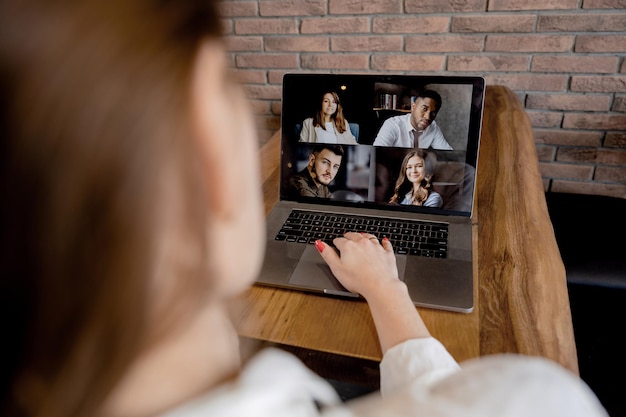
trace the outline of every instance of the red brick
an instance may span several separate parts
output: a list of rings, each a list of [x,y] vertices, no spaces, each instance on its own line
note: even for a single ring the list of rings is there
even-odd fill
[[[626,198],[626,186],[617,184],[595,183],[583,182],[565,181],[559,180],[561,181],[554,181],[551,186],[551,191],[556,192],[595,195],[602,195],[622,198]]]
[[[615,53],[626,52],[626,35],[579,35],[576,40],[575,49],[574,47],[575,52],[604,52]]]
[[[611,93],[626,92],[626,76],[572,76],[570,89],[573,91],[588,92],[607,92]]]
[[[574,9],[578,9],[578,0],[527,0],[523,1],[515,0],[490,0],[488,11],[507,10],[551,10]]]
[[[484,40],[484,36],[480,35],[465,35],[461,36],[449,35],[427,35],[423,36],[407,36],[405,40],[405,48],[407,52],[438,52],[442,53],[451,52],[479,52],[483,50]]]
[[[453,16],[450,32],[533,32],[536,19],[536,15],[523,15],[499,15],[495,16],[487,15],[457,16]]]
[[[229,35],[234,33],[234,20],[228,19],[221,19],[220,22],[222,33],[226,35]]]
[[[590,132],[574,130],[552,129],[533,129],[535,143],[541,144],[552,145],[577,146],[589,146],[596,147],[601,145],[601,134],[598,132]]]
[[[280,116],[282,112],[282,102],[280,101],[272,101],[271,104],[271,110],[272,114]]]
[[[626,73],[626,60],[625,58],[622,62],[621,68],[620,69],[620,73]]]
[[[516,75],[508,74],[486,74],[485,77],[487,84],[496,85],[503,85],[508,87],[512,90],[545,91],[564,91],[567,85],[568,77],[567,75],[554,75],[532,74],[520,74]]]
[[[340,17],[330,18],[327,17],[323,18],[307,18],[302,20],[300,32],[303,34],[334,33],[369,33],[369,19],[365,17]]]
[[[596,113],[597,114],[581,113],[566,113],[563,122],[563,128],[573,128],[599,130],[626,130],[626,115],[620,115]]]
[[[337,36],[331,38],[331,51],[357,51],[380,52],[399,52],[403,50],[403,36]]]
[[[485,51],[510,52],[567,52],[571,51],[574,40],[574,35],[492,35],[488,35],[486,39]]]
[[[281,1],[277,1],[259,1],[260,16],[300,16],[325,15],[327,11],[326,0],[301,0]]]
[[[248,100],[249,103],[253,114],[258,115],[265,115],[269,112],[270,108],[270,104],[271,102],[267,100]]]
[[[585,9],[622,9],[626,8],[626,2],[623,0],[584,0],[582,8]]]
[[[548,32],[552,31],[567,32],[622,32],[626,26],[626,14],[620,13],[608,13],[596,14],[584,13],[586,14],[552,15],[544,15],[538,17],[537,28],[537,32]]]
[[[612,57],[608,56],[555,56],[539,55],[532,58],[531,71],[542,72],[598,73],[615,73],[619,62],[619,58],[615,56]]]
[[[487,0],[405,0],[405,9],[407,13],[419,13],[423,14],[430,13],[470,12],[486,11]]]
[[[234,69],[233,72],[240,83],[249,84],[265,84],[267,81],[266,72],[263,70],[238,69],[237,69]]]
[[[598,148],[574,148],[560,147],[557,152],[556,160],[562,162],[592,163],[596,163],[598,156]]]
[[[434,33],[444,33],[448,31],[450,17],[446,16],[436,16],[434,17],[414,17],[374,18],[372,22],[372,31],[375,33],[401,33],[406,34],[423,33],[427,34]]]
[[[265,99],[274,99],[278,100],[282,99],[282,88],[279,86],[248,85],[245,85],[245,87],[246,94],[249,99],[254,99],[258,100]]]
[[[596,168],[594,180],[604,182],[613,182],[626,183],[626,167],[614,167],[600,166]]]
[[[226,41],[227,49],[232,52],[237,51],[261,51],[263,48],[263,37],[245,36],[226,36],[225,39]]]
[[[235,33],[240,35],[253,34],[297,34],[297,23],[295,19],[245,19],[235,21]]]
[[[536,145],[536,149],[539,162],[540,161],[553,161],[556,153],[556,147],[552,146]]]
[[[235,63],[238,68],[296,68],[298,64],[297,55],[295,54],[237,54]]]
[[[279,36],[277,37],[267,37],[265,40],[265,50],[269,52],[329,52],[329,40],[327,36]]]
[[[568,94],[529,94],[526,101],[525,106],[528,109],[537,109],[578,111],[608,111],[611,101],[611,96],[607,95]]]
[[[401,54],[403,55],[374,55],[371,59],[371,67],[373,70],[392,71],[441,71],[443,68],[445,58],[442,56]]]
[[[559,112],[537,111],[526,111],[530,119],[532,127],[553,127],[555,128],[560,126],[563,118],[563,113]]]
[[[598,150],[598,155],[597,159],[598,163],[610,165],[626,165],[626,150],[616,149],[602,148]]]
[[[292,72],[291,70],[286,70],[270,69],[268,72],[268,82],[271,84],[282,85],[282,80],[285,73]]]
[[[242,17],[257,16],[258,14],[257,1],[223,1],[219,3],[219,8],[221,16],[226,17]]]
[[[402,13],[402,0],[370,0],[366,1],[358,0],[329,0],[329,10],[331,14],[370,14],[372,15],[379,14]]]
[[[301,58],[301,64],[302,68],[315,69],[368,69],[369,55],[365,54],[356,54],[352,55],[344,54],[303,54]]]
[[[604,141],[604,146],[607,147],[621,148],[626,149],[626,132],[615,133],[611,132],[612,133],[607,133],[606,137]]]
[[[560,163],[540,163],[539,166],[542,177],[545,177],[563,179],[591,180],[593,175],[593,166],[587,165],[566,164]]]
[[[480,56],[474,55],[470,55],[458,56],[454,55],[448,57],[447,68],[448,71],[515,71],[522,72],[528,70],[529,56],[495,55],[484,55]]]
[[[611,110],[617,112],[626,112],[626,96],[616,96],[612,105]]]

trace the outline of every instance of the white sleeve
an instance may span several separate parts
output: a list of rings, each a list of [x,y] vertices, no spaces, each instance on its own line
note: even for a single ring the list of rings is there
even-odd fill
[[[383,396],[409,384],[417,383],[426,387],[460,369],[459,365],[437,339],[429,337],[408,340],[393,347],[386,352],[380,364],[381,378],[381,392]]]
[[[390,118],[384,121],[373,143],[373,146],[393,146],[395,142],[397,136],[394,132],[396,126],[392,122]]]
[[[442,150],[454,150],[447,141],[440,127],[433,122],[435,128],[433,141],[431,145],[433,149]]]
[[[311,139],[311,134],[310,130],[313,129],[312,122],[312,118],[308,118],[303,121],[303,122],[299,140],[301,142],[311,142],[310,137]]]

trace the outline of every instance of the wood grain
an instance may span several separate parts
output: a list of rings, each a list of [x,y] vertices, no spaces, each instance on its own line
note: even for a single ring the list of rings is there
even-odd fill
[[[547,357],[558,362],[574,372],[578,370],[564,266],[556,242],[547,209],[530,121],[517,97],[511,90],[502,86],[489,86],[487,92],[477,176],[479,255],[478,269],[481,306],[480,317],[480,355],[509,352]]]

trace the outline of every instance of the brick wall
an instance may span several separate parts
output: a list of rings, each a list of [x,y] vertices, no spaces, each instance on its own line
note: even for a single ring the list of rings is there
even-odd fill
[[[265,141],[279,128],[281,108],[281,80],[284,72],[435,73],[457,75],[476,74],[485,76],[487,83],[505,85],[514,90],[526,108],[532,122],[545,190],[626,197],[626,0],[291,0],[225,0],[222,6],[223,20],[234,67],[245,85],[256,115],[261,142]]]

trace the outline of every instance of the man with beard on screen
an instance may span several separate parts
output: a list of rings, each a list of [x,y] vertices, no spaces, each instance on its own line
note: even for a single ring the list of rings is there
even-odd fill
[[[310,154],[308,164],[304,169],[290,177],[289,182],[289,194],[295,196],[330,198],[331,194],[328,186],[334,179],[337,174],[340,167],[344,153],[343,148],[339,145],[320,145],[313,150]]]

